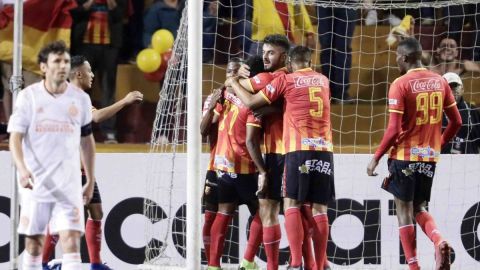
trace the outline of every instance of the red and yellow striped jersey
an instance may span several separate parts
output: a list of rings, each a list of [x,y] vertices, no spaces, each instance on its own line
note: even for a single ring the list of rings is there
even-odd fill
[[[216,147],[218,132],[218,125],[216,124],[212,124],[208,137],[210,149],[210,158],[207,170],[214,170],[214,160]],[[206,99],[203,105],[202,115],[204,116],[208,110],[209,107],[211,102],[211,98],[212,94],[210,94]]]
[[[410,69],[406,74],[396,79],[390,87],[388,96],[389,112],[403,114],[401,132],[390,153],[390,158],[398,160],[434,162],[438,161],[441,149],[441,127],[442,123],[443,109],[456,105],[456,103],[448,83],[439,75],[424,68]]]
[[[106,0],[96,0],[94,4],[92,5],[89,19],[83,40],[84,43],[93,44],[98,44],[103,45],[110,44],[110,32],[108,20],[108,9],[107,5]]]
[[[250,174],[256,172],[256,166],[251,158],[246,145],[246,138],[247,126],[261,127],[261,121],[253,115],[253,112],[244,105],[239,98],[232,93],[225,91],[224,95],[225,99],[223,106],[219,104],[215,111],[220,114],[219,121],[217,147],[216,146],[214,166],[216,170],[221,170],[227,172],[242,174]]]
[[[290,74],[283,75],[275,79],[260,92],[269,103],[276,101],[282,96],[284,99],[283,140],[286,153],[303,150],[326,151],[333,151],[331,126],[330,117],[330,92],[328,79],[323,75],[314,71],[310,68],[306,68]]]
[[[284,154],[284,150],[282,138],[283,136],[283,115],[280,113],[274,113],[266,116],[262,122],[262,124],[264,131],[264,145],[266,154],[271,153]],[[282,68],[272,72],[268,72],[260,73],[253,77],[249,79],[250,85],[254,92],[257,92],[264,88],[274,79],[287,73],[287,68]],[[279,100],[274,102],[273,106],[283,107],[283,100]]]

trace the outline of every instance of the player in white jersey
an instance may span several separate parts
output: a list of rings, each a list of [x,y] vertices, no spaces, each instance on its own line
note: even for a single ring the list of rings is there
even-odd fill
[[[100,255],[102,238],[102,222],[103,215],[101,195],[96,180],[93,195],[91,201],[86,206],[88,213],[88,218],[85,227],[85,238],[91,265],[90,270],[110,270],[110,267],[103,263]],[[91,89],[94,76],[90,65],[84,56],[78,55],[71,58],[71,70],[69,79],[72,84],[85,91]],[[110,118],[126,106],[143,100],[143,94],[138,91],[131,91],[124,98],[107,107],[99,109],[92,107],[92,119],[94,123],[100,123]],[[49,270],[48,263],[50,260],[58,240],[58,235],[53,235],[49,233],[46,235],[43,253],[42,264],[45,270]],[[86,176],[82,170],[82,184],[86,183]],[[55,262],[51,261],[50,264],[55,263],[62,263],[56,259]]]
[[[41,70],[45,79],[28,87],[19,93],[8,127],[10,134],[10,148],[19,176],[21,203],[21,211],[18,232],[26,236],[22,270],[42,270],[41,255],[44,236],[48,226],[51,232],[59,234],[63,255],[63,270],[76,270],[81,269],[79,246],[80,237],[84,230],[83,204],[88,203],[92,196],[94,184],[93,172],[94,168],[94,151],[95,145],[92,133],[91,123],[92,119],[90,98],[84,91],[67,82],[70,69],[70,55],[63,40],[46,45],[40,52],[38,57]],[[82,187],[79,160],[81,156],[88,182]]]

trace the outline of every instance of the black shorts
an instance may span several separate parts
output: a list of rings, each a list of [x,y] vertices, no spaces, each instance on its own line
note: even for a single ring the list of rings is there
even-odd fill
[[[259,194],[258,198],[263,199],[269,199],[279,201],[281,201],[282,197],[281,191],[283,175],[285,162],[285,158],[283,154],[269,153],[265,155],[265,163],[267,170],[267,176],[268,180],[267,191],[265,194]]]
[[[94,189],[92,198],[89,204],[98,204],[102,203],[101,197],[100,194],[96,180],[94,184]],[[86,177],[87,176],[82,174],[82,186],[85,185],[86,181],[87,181]]]
[[[222,171],[217,171],[218,195],[218,203],[238,203],[238,205],[245,204],[250,204],[252,202],[257,200],[256,193],[258,186],[257,179],[258,181],[258,174],[241,174],[229,173]]]
[[[389,159],[388,164],[389,176],[384,179],[381,187],[392,194],[397,198],[403,201],[412,201],[420,203],[426,201],[427,203],[430,199],[432,183],[435,172],[436,164],[435,162],[420,162]]]
[[[218,203],[218,189],[217,176],[216,172],[212,170],[208,170],[206,174],[204,189],[203,196],[203,200],[204,204],[207,203],[215,205],[219,204]]]
[[[330,201],[335,199],[334,174],[333,153],[324,151],[296,151],[285,154],[285,169],[283,185],[283,196],[301,202],[308,202],[322,204],[326,205]]]

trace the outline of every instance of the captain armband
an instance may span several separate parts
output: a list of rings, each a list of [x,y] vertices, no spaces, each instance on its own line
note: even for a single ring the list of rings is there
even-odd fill
[[[90,121],[90,123],[81,127],[81,137],[83,137],[91,135],[93,131],[92,127],[92,123]]]

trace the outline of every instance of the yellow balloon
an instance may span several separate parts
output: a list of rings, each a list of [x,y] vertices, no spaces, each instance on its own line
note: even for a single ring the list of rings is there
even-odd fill
[[[154,50],[155,50],[161,54],[167,51],[171,48],[172,48],[174,42],[174,38],[173,34],[169,31],[165,29],[161,29],[156,31],[153,35],[151,40],[151,44]]]
[[[155,71],[160,67],[161,63],[161,57],[159,53],[153,49],[151,49],[147,48],[139,52],[137,56],[136,61],[138,68],[142,71],[146,73],[154,72]]]

